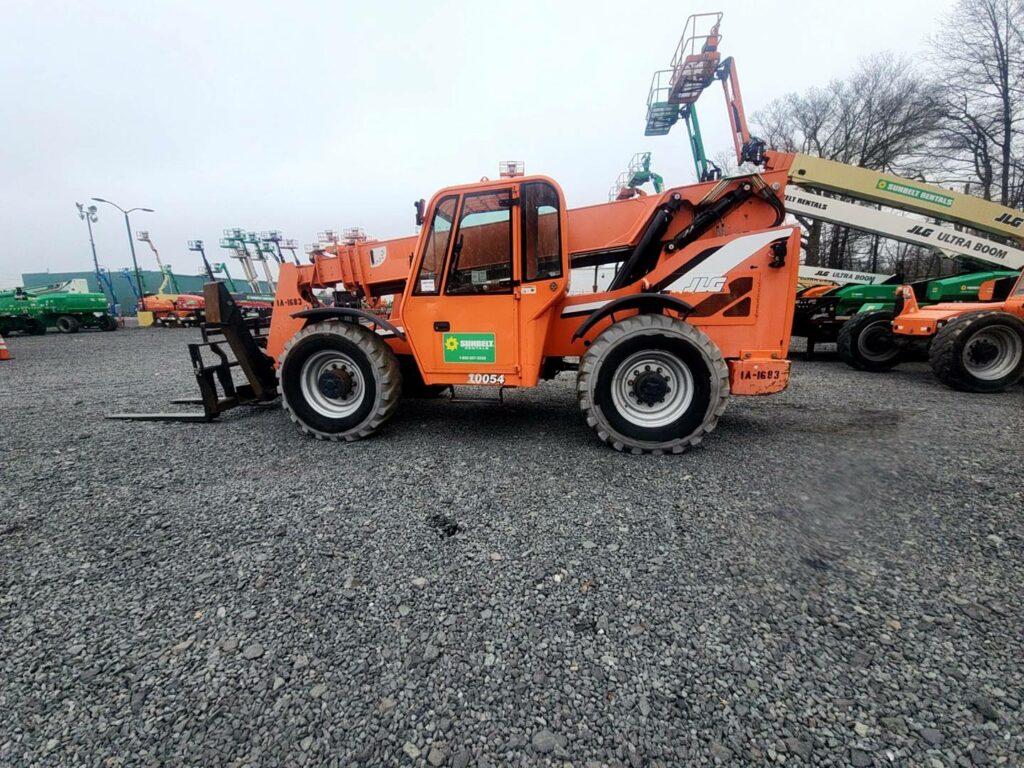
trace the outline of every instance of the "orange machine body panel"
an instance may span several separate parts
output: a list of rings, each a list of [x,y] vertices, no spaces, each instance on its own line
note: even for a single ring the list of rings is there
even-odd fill
[[[629,307],[598,320],[581,336],[576,333],[592,313],[617,300],[655,293],[687,303],[686,320],[699,327],[715,342],[729,366],[731,390],[736,394],[764,394],[785,389],[789,374],[788,351],[799,260],[799,229],[779,223],[786,177],[784,170],[671,189],[663,193],[567,210],[561,188],[544,176],[515,177],[441,189],[427,206],[420,236],[332,247],[305,266],[282,265],[266,353],[278,362],[286,344],[308,321],[294,313],[319,306],[313,290],[328,287],[347,290],[380,312],[391,296],[390,312],[375,328],[398,355],[413,355],[426,383],[535,386],[541,378],[545,359],[583,356],[592,340],[613,322],[637,313]],[[661,245],[655,261],[641,277],[614,290],[569,296],[571,267],[625,261],[660,208],[672,200],[680,206],[658,240]],[[691,225],[701,205],[741,188],[761,190],[730,208],[677,250],[664,246]]]
[[[808,287],[798,292],[798,298],[811,298],[820,296],[838,287],[838,285],[831,282],[830,284],[814,285]]]
[[[156,320],[167,320],[172,317],[181,320],[190,320],[196,318],[197,313],[205,310],[205,301],[203,296],[195,294],[148,294],[139,303],[141,309],[152,312]]]
[[[905,285],[900,288],[903,305],[893,321],[893,333],[898,336],[923,338],[935,335],[941,326],[961,315],[982,310],[1008,312],[1024,319],[1024,272],[1021,272],[1005,301],[971,302],[946,302],[920,307],[911,286]]]

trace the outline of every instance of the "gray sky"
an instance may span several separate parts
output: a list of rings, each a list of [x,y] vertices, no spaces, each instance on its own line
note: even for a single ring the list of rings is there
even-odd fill
[[[198,257],[185,249],[187,239],[206,239],[213,256],[222,228],[278,229],[305,245],[322,229],[358,226],[380,239],[414,232],[412,201],[447,185],[496,176],[499,159],[522,159],[528,172],[549,174],[561,183],[571,206],[601,201],[634,152],[651,150],[654,168],[674,184],[692,181],[691,163],[682,126],[665,137],[643,137],[644,111],[651,74],[668,65],[688,13],[713,9],[675,1],[473,2],[233,2],[68,2],[4,0],[0,42],[0,225],[6,240],[0,252],[0,286],[17,284],[23,271],[91,269],[86,231],[73,205],[94,196],[157,211],[133,216],[133,229],[149,229],[165,261],[182,273],[198,273]],[[776,96],[843,76],[864,54],[884,50],[916,52],[952,0],[769,1],[713,0],[724,13],[722,52],[736,57],[748,114]],[[130,263],[123,220],[116,210],[102,205],[95,233],[101,263],[115,270]],[[709,155],[731,147],[720,91],[704,96],[701,119]],[[139,251],[143,267],[156,268],[148,249]]]

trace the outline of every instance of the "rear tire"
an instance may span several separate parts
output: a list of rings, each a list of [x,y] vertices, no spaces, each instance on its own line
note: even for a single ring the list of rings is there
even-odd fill
[[[938,331],[931,345],[929,361],[935,375],[941,382],[954,389],[979,393],[993,393],[1003,391],[1021,380],[1024,375],[1024,322],[1007,312],[981,311],[962,315],[949,322]]]
[[[108,315],[103,315],[98,321],[98,326],[100,330],[108,332],[116,330],[118,326],[115,318]]]
[[[837,340],[838,353],[842,360],[855,369],[876,372],[887,371],[899,364],[903,358],[903,351],[897,344],[892,333],[893,313],[886,311],[877,311],[854,315],[840,329]]]
[[[402,383],[398,362],[393,352],[378,335],[356,324],[346,322],[328,321],[307,326],[286,345],[280,359],[278,378],[283,407],[291,419],[306,433],[320,440],[352,441],[372,435],[392,416],[399,403]]]
[[[34,336],[43,335],[47,332],[47,328],[46,324],[37,318],[29,318],[26,322],[24,333]]]
[[[613,324],[600,334],[581,359],[577,379],[577,393],[579,404],[588,424],[602,440],[617,450],[635,453],[681,453],[689,447],[698,445],[714,428],[727,403],[729,392],[728,369],[719,349],[701,330],[685,322],[667,316],[646,314],[635,316]]]
[[[56,322],[56,326],[59,332],[69,334],[77,333],[80,329],[80,323],[77,318],[70,315],[64,315],[57,318]]]

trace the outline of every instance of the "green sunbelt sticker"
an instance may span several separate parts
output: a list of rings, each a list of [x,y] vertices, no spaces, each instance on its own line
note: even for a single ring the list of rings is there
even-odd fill
[[[895,182],[884,179],[879,179],[876,186],[877,189],[891,193],[943,206],[948,208],[952,206],[954,201],[953,197],[940,194],[909,185]]]
[[[443,337],[444,363],[495,363],[495,333],[444,333]]]

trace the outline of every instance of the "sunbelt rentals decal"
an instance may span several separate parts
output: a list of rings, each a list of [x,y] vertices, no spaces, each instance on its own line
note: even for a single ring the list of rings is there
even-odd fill
[[[876,186],[877,189],[894,194],[942,206],[948,208],[953,205],[954,200],[952,196],[944,195],[910,185],[896,182],[885,179],[878,179]]]
[[[494,363],[496,351],[495,333],[443,333],[443,339],[444,363]]]

